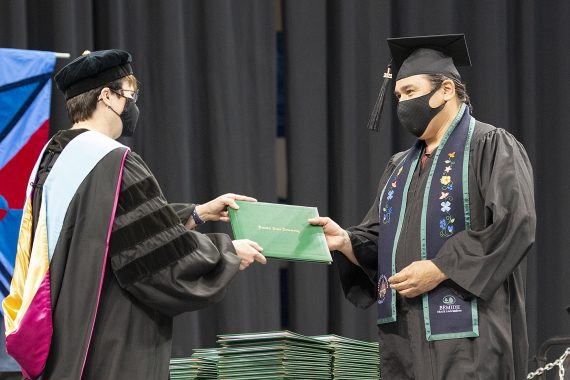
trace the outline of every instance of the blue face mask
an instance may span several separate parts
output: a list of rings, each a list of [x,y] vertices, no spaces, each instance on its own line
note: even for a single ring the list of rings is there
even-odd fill
[[[436,108],[431,108],[429,101],[433,95],[439,88],[439,86],[429,93],[423,96],[399,102],[398,104],[397,111],[398,118],[401,124],[412,134],[419,138],[424,134],[430,122],[444,107],[446,103],[445,102]]]

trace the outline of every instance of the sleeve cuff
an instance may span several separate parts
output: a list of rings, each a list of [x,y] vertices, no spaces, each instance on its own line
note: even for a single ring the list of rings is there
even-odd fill
[[[171,205],[180,220],[181,224],[187,224],[196,206],[195,204],[190,204],[176,203]]]

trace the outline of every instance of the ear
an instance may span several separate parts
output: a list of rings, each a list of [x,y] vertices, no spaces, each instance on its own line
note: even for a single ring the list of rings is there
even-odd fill
[[[453,81],[449,79],[447,79],[442,82],[441,88],[443,89],[444,93],[444,100],[447,101],[451,100],[455,95],[456,93],[455,89],[455,85]]]
[[[109,88],[108,87],[104,87],[101,91],[99,95],[98,100],[102,101],[106,106],[110,106],[110,100],[111,92]]]

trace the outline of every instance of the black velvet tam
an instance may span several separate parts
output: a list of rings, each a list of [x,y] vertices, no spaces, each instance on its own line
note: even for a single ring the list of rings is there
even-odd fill
[[[54,78],[58,88],[64,93],[66,100],[97,87],[103,86],[115,80],[126,76],[132,74],[132,68],[130,64],[132,60],[131,56],[128,52],[117,49],[90,52],[80,56],[64,67],[56,74]]]

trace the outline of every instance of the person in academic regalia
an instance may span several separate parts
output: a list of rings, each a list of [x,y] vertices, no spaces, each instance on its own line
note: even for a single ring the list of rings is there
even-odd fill
[[[313,219],[312,223],[324,226],[329,247],[333,252],[345,295],[356,307],[365,308],[375,304],[377,308],[382,379],[523,379],[527,373],[528,342],[525,311],[526,257],[534,242],[536,225],[532,168],[523,146],[508,131],[477,121],[471,114],[471,105],[456,65],[471,65],[463,34],[388,39],[397,74],[394,91],[399,101],[397,113],[401,125],[419,139],[409,150],[395,154],[389,161],[380,180],[378,195],[361,224],[344,230],[329,218]],[[382,94],[371,118],[372,129],[378,124]]]
[[[238,208],[235,200],[256,201],[248,197],[228,193],[202,205],[168,203],[151,171],[141,157],[114,139],[133,134],[139,113],[136,103],[138,95],[137,82],[132,72],[130,53],[120,50],[104,50],[85,54],[67,65],[55,77],[56,84],[65,94],[67,112],[73,124],[71,129],[58,132],[46,145],[32,173],[20,231],[16,264],[9,296],[3,301],[7,350],[18,362],[25,377],[33,379],[168,379],[173,317],[184,312],[198,310],[221,300],[238,270],[247,268],[253,261],[266,262],[257,243],[245,240],[233,241],[225,234],[203,234],[193,231],[195,226],[206,221],[228,221],[227,207]]]

